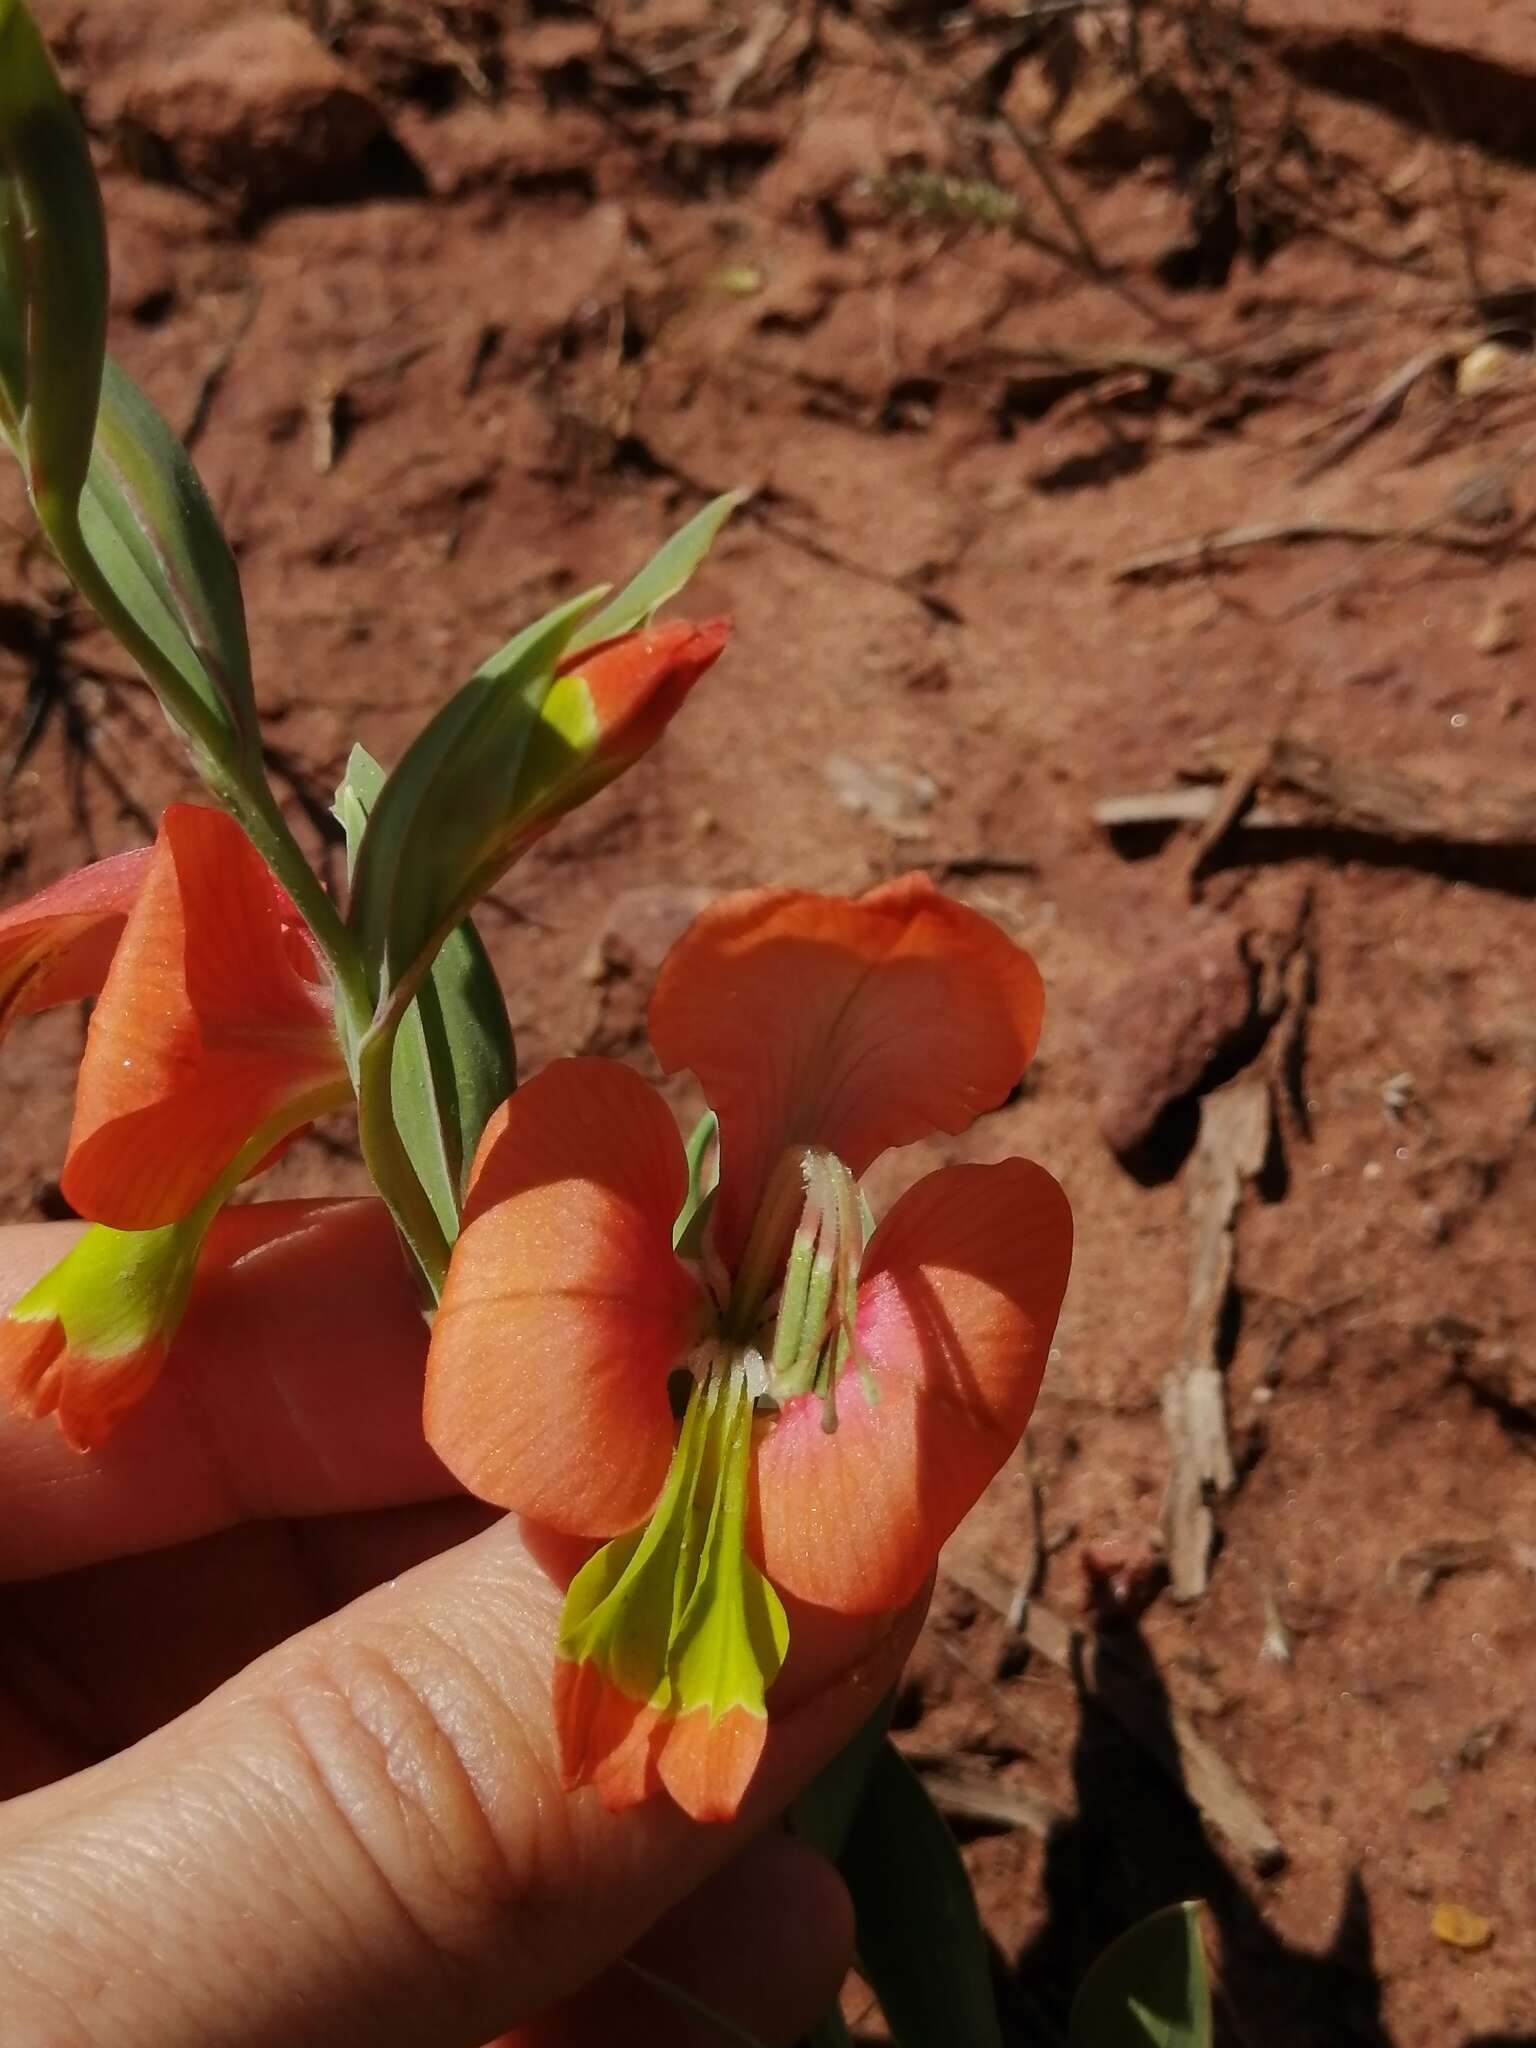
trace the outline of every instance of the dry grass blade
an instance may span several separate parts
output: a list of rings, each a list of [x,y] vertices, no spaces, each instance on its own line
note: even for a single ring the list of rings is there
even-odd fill
[[[1443,363],[1454,351],[1452,344],[1438,342],[1417,353],[1382,382],[1354,412],[1345,426],[1320,447],[1297,474],[1297,483],[1309,482],[1341,461],[1393,417],[1419,379]]]
[[[1292,545],[1337,541],[1379,545],[1416,543],[1453,552],[1478,555],[1527,551],[1514,536],[1466,533],[1429,521],[1409,528],[1361,521],[1300,517],[1259,521],[1217,530],[1140,552],[1110,572],[1114,581],[1135,581],[1189,565],[1207,566],[1220,556],[1265,545]]]

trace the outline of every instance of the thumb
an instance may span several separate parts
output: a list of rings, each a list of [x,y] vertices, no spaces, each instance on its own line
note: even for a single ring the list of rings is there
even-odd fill
[[[377,1590],[265,1656],[181,1718],[115,1759],[11,1803],[0,1834],[0,2002],[17,2043],[108,2048],[307,2048],[477,2047],[582,1986],[743,1847],[851,1737],[895,1679],[917,1623],[913,1611],[872,1641],[816,1642],[797,1677],[802,1701],[774,1721],[747,1809],[728,1827],[699,1827],[665,1800],[609,1816],[591,1795],[562,1792],[548,1697],[560,1595],[510,1520]]]

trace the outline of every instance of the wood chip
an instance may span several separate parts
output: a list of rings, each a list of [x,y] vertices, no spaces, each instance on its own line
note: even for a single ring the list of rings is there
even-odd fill
[[[1202,823],[1210,819],[1223,803],[1224,791],[1208,785],[1193,785],[1162,791],[1129,794],[1102,799],[1093,806],[1092,819],[1102,829],[1110,832],[1165,824]],[[1245,813],[1242,821],[1245,826],[1270,827],[1287,822],[1279,811],[1256,806]]]
[[[1186,1208],[1191,1230],[1191,1270],[1181,1360],[1163,1385],[1163,1421],[1170,1448],[1170,1473],[1163,1507],[1172,1594],[1180,1602],[1199,1598],[1207,1588],[1216,1530],[1212,1501],[1232,1491],[1236,1477],[1227,1431],[1222,1329],[1235,1271],[1234,1227],[1243,1187],[1261,1172],[1271,1136],[1272,1102],[1267,1080],[1242,1079],[1203,1099],[1199,1134],[1186,1185]]]
[[[1029,1648],[1071,1676],[1082,1692],[1110,1713],[1185,1793],[1205,1819],[1256,1872],[1268,1875],[1282,1869],[1288,1857],[1282,1843],[1226,1761],[1161,1690],[1128,1665],[1108,1638],[1091,1635],[1036,1601],[1029,1602],[1019,1633]],[[946,1576],[1002,1616],[1008,1614],[1014,1583],[987,1559],[967,1554],[962,1545],[950,1544],[941,1562]],[[1006,1695],[994,1694],[1006,1710]]]
[[[1038,1794],[1000,1784],[977,1773],[959,1771],[947,1765],[930,1769],[919,1765],[924,1785],[940,1812],[951,1817],[1011,1830],[1023,1830],[1043,1840],[1068,1820],[1065,1814]]]

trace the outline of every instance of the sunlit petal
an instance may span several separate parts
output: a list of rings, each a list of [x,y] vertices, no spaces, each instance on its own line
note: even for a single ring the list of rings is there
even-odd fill
[[[994,1165],[957,1165],[937,1170],[908,1191],[878,1228],[865,1255],[857,1328],[876,1398],[871,1399],[855,1370],[845,1372],[838,1390],[835,1432],[824,1430],[822,1401],[812,1395],[793,1399],[761,1434],[757,1454],[754,1547],[770,1578],[800,1599],[848,1613],[894,1610],[916,1592],[942,1545],[1016,1446],[1036,1399],[1070,1266],[1072,1227],[1067,1199],[1051,1176],[1033,1162],[1010,1160]]]
[[[666,1382],[690,1349],[701,1299],[698,1283],[671,1249],[671,1227],[687,1191],[685,1152],[673,1118],[659,1096],[631,1070],[602,1059],[571,1059],[547,1067],[513,1096],[486,1130],[430,1346],[425,1411],[428,1438],[454,1474],[476,1494],[569,1534],[603,1538],[636,1526],[653,1507],[664,1481],[676,1432]]]
[[[651,1038],[664,1069],[692,1068],[721,1124],[721,1182],[716,1211],[717,1240],[729,1264],[739,1255],[773,1164],[789,1144],[826,1146],[860,1175],[883,1150],[937,1131],[957,1133],[1004,1100],[1034,1055],[1044,998],[1034,961],[989,920],[940,894],[924,876],[910,876],[852,900],[791,891],[756,892],[724,898],[697,918],[663,963],[650,1009]]]

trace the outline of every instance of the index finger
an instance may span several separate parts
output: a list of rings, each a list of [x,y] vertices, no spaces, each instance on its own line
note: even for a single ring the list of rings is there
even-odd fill
[[[81,1455],[69,1450],[53,1422],[0,1415],[0,1578],[36,1576],[175,1543],[247,1520],[384,1507],[448,1496],[461,1491],[424,1442],[420,1396],[428,1333],[388,1215],[378,1200],[257,1203],[229,1209],[215,1220],[184,1324],[159,1382],[98,1451]],[[12,1301],[67,1251],[79,1225],[36,1225],[0,1230],[0,1301]]]

